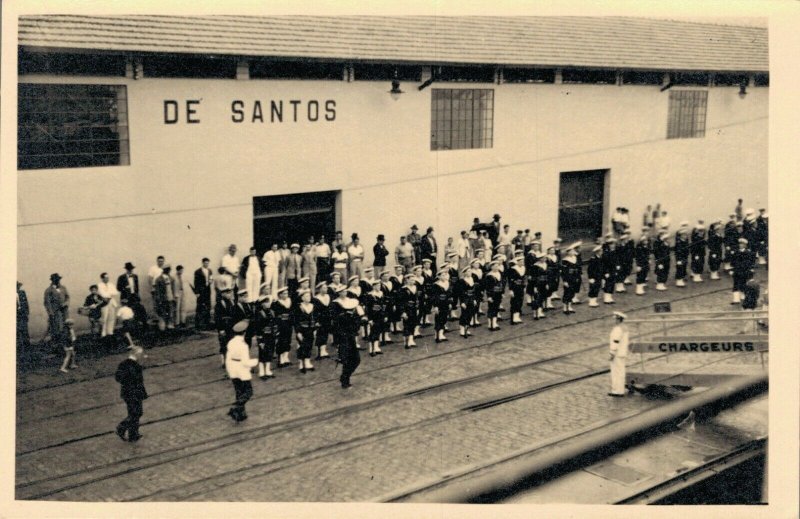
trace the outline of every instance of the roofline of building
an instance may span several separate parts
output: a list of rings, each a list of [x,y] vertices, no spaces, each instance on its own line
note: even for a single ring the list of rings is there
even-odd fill
[[[692,68],[674,68],[588,65],[577,63],[544,64],[526,63],[465,62],[419,60],[342,58],[324,57],[309,57],[278,55],[264,55],[233,53],[177,52],[140,51],[95,49],[76,47],[54,47],[19,45],[19,48],[32,53],[51,54],[78,54],[111,55],[123,56],[132,58],[154,56],[194,56],[224,59],[248,60],[252,59],[282,61],[353,64],[385,64],[419,66],[443,66],[519,68],[544,69],[576,68],[591,70],[609,70],[651,72],[722,73],[769,73],[769,68],[733,69]]]

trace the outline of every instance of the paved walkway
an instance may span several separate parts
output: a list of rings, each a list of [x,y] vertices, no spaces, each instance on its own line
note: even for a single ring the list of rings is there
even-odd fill
[[[74,373],[75,380],[65,385],[48,384],[49,373],[33,373],[19,386],[17,435],[17,497],[68,500],[154,500],[367,501],[420,480],[616,416],[660,404],[641,397],[614,400],[607,397],[608,376],[590,378],[477,412],[465,410],[470,405],[601,369],[607,366],[608,306],[595,309],[580,304],[572,317],[558,312],[542,321],[504,327],[494,334],[482,328],[467,342],[452,333],[449,343],[435,345],[430,337],[421,340],[419,349],[403,350],[401,345],[387,346],[385,355],[371,358],[364,354],[350,390],[341,391],[332,361],[318,361],[316,371],[302,376],[293,367],[278,371],[278,378],[267,381],[254,380],[255,397],[248,406],[250,420],[236,426],[224,416],[234,393],[218,364],[216,336],[208,334],[170,346],[151,349],[145,363],[145,379],[151,397],[145,403],[141,442],[124,444],[113,433],[114,424],[126,414],[111,374],[123,355],[97,359]],[[707,283],[640,297],[622,294],[614,307],[638,316],[649,313],[653,301],[679,297],[672,310],[730,309],[727,279],[724,285]],[[696,333],[724,333],[731,325],[709,322],[696,325]],[[448,381],[455,384],[413,393]]]

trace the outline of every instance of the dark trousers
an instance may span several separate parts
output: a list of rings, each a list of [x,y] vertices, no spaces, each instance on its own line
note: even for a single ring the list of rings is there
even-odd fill
[[[244,381],[235,377],[232,381],[235,393],[235,402],[233,408],[231,409],[234,420],[241,421],[247,417],[245,409],[245,405],[249,401],[253,394],[251,381]]]
[[[603,289],[605,293],[612,294],[614,290],[615,278],[613,272],[604,277],[604,282]]]
[[[641,268],[637,274],[636,279],[636,283],[639,284],[643,284],[647,281],[647,277],[649,272],[649,265],[643,265],[639,267]]]
[[[656,265],[656,279],[658,283],[666,283],[668,278],[670,265],[669,262],[665,262],[661,263],[657,262]]]
[[[291,325],[282,325],[278,327],[277,349],[277,353],[282,354],[291,351],[291,345],[292,329]]]
[[[314,330],[310,329],[302,329],[301,332],[303,336],[302,341],[298,340],[297,360],[301,360],[306,359],[310,359],[313,348],[314,342]]]
[[[470,326],[470,323],[475,313],[476,309],[475,304],[468,303],[464,306],[467,308],[462,308],[460,313],[459,320],[459,326]]]
[[[360,364],[360,355],[356,347],[355,340],[355,336],[350,335],[341,337],[342,342],[339,347],[339,359],[342,364],[342,373],[339,380],[344,387],[350,384],[350,378]]]
[[[299,285],[297,278],[292,279],[287,279],[287,286],[290,298],[294,301],[296,298],[296,296]]]
[[[317,267],[317,271],[316,282],[325,281],[326,283],[330,281],[329,277],[331,270],[330,262],[330,258],[326,257],[322,258],[316,258]]]
[[[197,295],[195,322],[195,328],[204,328],[209,325],[211,317],[211,303],[210,290]]]
[[[733,278],[733,291],[744,292],[746,284],[750,277],[749,273],[738,273],[734,271]]]
[[[28,319],[18,319],[16,327],[16,338],[17,350],[18,354],[22,354],[22,353],[27,351],[30,345],[30,340],[28,324]]]
[[[576,293],[575,285],[569,282],[569,286],[565,285],[563,289],[562,300],[563,304],[571,303]],[[513,306],[512,309],[513,312]]]
[[[368,340],[371,342],[382,341],[382,335],[385,330],[386,332],[386,324],[383,316],[378,316],[372,323],[369,328],[369,335]]]
[[[139,436],[139,421],[143,413],[143,409],[142,400],[136,399],[125,400],[128,414],[126,418],[118,424],[118,430],[122,430],[123,434],[127,431],[128,437],[129,439]]]
[[[692,256],[691,267],[693,274],[702,274],[704,269],[705,259],[705,254],[696,254]]]
[[[498,293],[491,294],[492,299],[488,301],[487,316],[490,318],[494,318],[498,316],[499,310],[502,300],[502,294]]]
[[[513,313],[521,313],[524,300],[524,287],[516,287],[512,289],[512,294],[510,302],[510,311]]]
[[[721,257],[721,252],[717,251],[710,252],[708,263],[710,272],[715,272],[719,271],[722,262]]]
[[[403,319],[403,335],[407,337],[409,336],[413,336],[415,328],[418,324],[418,318],[416,309],[411,310],[406,310],[407,319]]]
[[[588,298],[597,298],[601,289],[602,279],[595,279],[594,282],[590,282],[588,292]]]
[[[258,349],[258,359],[260,363],[269,363],[274,359],[276,339],[274,335],[265,335],[257,338]]]
[[[675,278],[677,280],[681,280],[686,278],[687,272],[687,267],[686,260],[681,260],[680,262],[676,261]]]
[[[448,313],[450,309],[450,305],[447,303],[436,307],[438,311],[435,315],[434,320],[434,327],[436,331],[443,330],[446,325],[448,317]]]

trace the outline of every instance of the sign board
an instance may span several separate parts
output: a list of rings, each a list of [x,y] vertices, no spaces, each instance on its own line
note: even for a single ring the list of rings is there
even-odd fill
[[[671,312],[671,302],[667,301],[663,301],[661,302],[655,302],[654,305],[654,312],[657,313],[667,313]]]
[[[662,341],[650,342],[640,342],[632,343],[629,348],[631,353],[746,353],[769,351],[768,341],[763,338],[756,340],[720,340],[716,338],[708,340],[703,339],[683,341],[666,338]]]

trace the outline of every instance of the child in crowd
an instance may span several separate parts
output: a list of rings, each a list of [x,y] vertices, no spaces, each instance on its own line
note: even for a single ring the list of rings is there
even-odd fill
[[[90,285],[90,293],[86,298],[83,307],[79,312],[79,313],[88,317],[90,324],[90,330],[93,335],[99,335],[102,327],[101,318],[101,308],[107,304],[99,294],[97,284]]]
[[[75,361],[75,349],[76,335],[74,329],[74,321],[71,319],[65,319],[65,325],[62,329],[61,337],[59,337],[59,340],[65,353],[64,361],[61,366],[60,371],[64,373],[68,373],[68,368],[73,369],[78,367]]]

